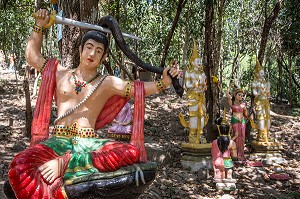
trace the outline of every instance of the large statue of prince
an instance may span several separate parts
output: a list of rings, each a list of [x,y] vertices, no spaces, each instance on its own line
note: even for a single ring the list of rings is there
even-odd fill
[[[106,57],[109,45],[106,35],[97,31],[89,31],[82,37],[80,50],[80,65],[74,69],[66,68],[59,64],[58,60],[52,58],[47,60],[42,56],[41,51],[44,26],[50,21],[47,10],[42,9],[37,12],[36,22],[28,41],[25,56],[28,63],[42,73],[43,77],[38,98],[35,109],[30,147],[16,155],[10,164],[8,176],[10,184],[16,197],[20,199],[53,198],[59,199],[68,197],[63,185],[72,183],[76,179],[88,176],[88,180],[93,179],[90,174],[98,174],[116,171],[123,167],[147,161],[146,153],[143,140],[144,97],[158,92],[164,89],[172,83],[171,76],[175,78],[178,74],[178,68],[166,68],[163,73],[163,79],[156,82],[134,82],[125,81],[117,77],[98,74],[97,68]],[[118,142],[107,139],[99,139],[94,131],[111,122],[130,98],[134,98],[135,116],[133,120],[133,127],[130,144]],[[58,114],[53,131],[49,132],[50,115],[53,95],[58,108]],[[75,195],[80,196],[78,192],[86,190],[91,183],[80,185],[79,189],[68,191]],[[93,191],[97,188],[98,184],[92,186]],[[83,198],[99,198],[86,196]],[[133,194],[130,198],[136,198]],[[105,197],[97,195],[101,198]]]

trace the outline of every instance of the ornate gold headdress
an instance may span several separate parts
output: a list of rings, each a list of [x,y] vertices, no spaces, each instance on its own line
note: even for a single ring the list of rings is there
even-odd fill
[[[221,123],[221,125],[228,125],[226,118],[226,108],[224,108],[223,115]],[[231,129],[231,125],[229,128],[229,130],[228,134],[221,134],[219,125],[217,125],[218,130],[219,134],[219,136],[229,136],[230,138],[230,134],[229,133]]]
[[[262,71],[262,67],[257,57],[256,59],[256,64],[254,72],[254,73],[256,77],[261,69]]]
[[[196,41],[194,39],[194,44],[192,54],[190,58],[190,65],[191,63],[192,62],[197,58],[201,58],[200,57],[197,47]]]
[[[228,124],[226,118],[226,108],[224,108],[222,122],[221,120],[221,125],[227,125]]]

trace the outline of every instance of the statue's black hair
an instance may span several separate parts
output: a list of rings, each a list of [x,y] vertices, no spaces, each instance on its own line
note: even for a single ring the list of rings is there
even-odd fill
[[[230,143],[230,140],[228,136],[220,136],[217,141],[218,147],[222,154],[227,150]]]
[[[93,30],[89,30],[91,31],[86,32],[83,36],[81,40],[81,49],[82,51],[85,44],[88,39],[92,39],[97,42],[102,43],[104,46],[104,54],[106,53],[109,45],[109,42],[106,35],[104,33],[97,31]]]

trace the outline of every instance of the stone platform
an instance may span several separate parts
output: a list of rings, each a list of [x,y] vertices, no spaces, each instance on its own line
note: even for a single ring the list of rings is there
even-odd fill
[[[216,184],[216,189],[219,190],[225,190],[229,191],[232,190],[236,190],[236,184],[237,180],[235,179],[214,179],[214,181]]]
[[[281,145],[279,142],[263,142],[253,141],[252,144],[254,151],[254,153],[250,154],[250,160],[258,160],[262,161],[264,165],[268,165],[279,164],[283,163],[286,161],[279,152],[279,149]]]
[[[254,152],[258,153],[262,152],[263,153],[267,152],[271,153],[278,152],[280,147],[281,147],[281,144],[278,142],[265,142],[253,141],[251,144],[254,150]]]
[[[183,154],[181,159],[181,163],[184,169],[190,169],[193,173],[197,172],[202,169],[212,169],[211,149],[211,144],[198,144],[186,143],[182,143],[182,148]]]

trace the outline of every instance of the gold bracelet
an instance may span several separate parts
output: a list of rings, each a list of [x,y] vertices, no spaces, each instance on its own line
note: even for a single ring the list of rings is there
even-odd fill
[[[35,24],[33,27],[33,31],[34,31],[40,34],[40,33],[43,34],[44,32],[43,28],[42,27]]]
[[[42,66],[39,70],[40,73],[43,74],[43,72],[47,62],[48,62],[48,59],[46,59]]]
[[[156,84],[156,86],[159,92],[160,92],[168,87],[162,82],[164,81],[157,81]]]
[[[124,92],[124,97],[126,98],[130,98],[131,91],[132,83],[131,81],[127,81]]]

